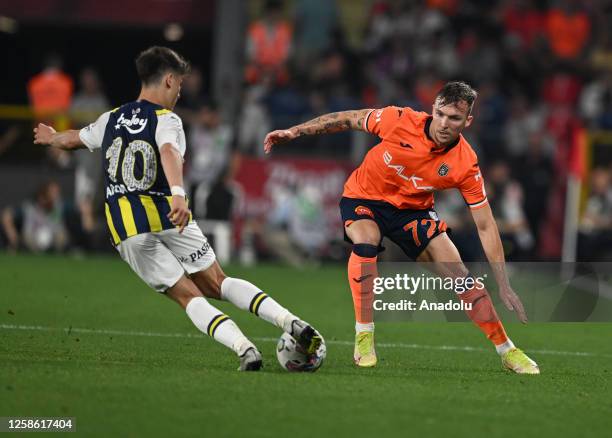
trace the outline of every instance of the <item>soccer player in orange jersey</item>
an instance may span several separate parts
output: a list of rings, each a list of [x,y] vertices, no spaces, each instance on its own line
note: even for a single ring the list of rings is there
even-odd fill
[[[288,129],[269,132],[263,144],[268,154],[274,145],[306,135],[332,133],[352,129],[365,131],[378,136],[382,140],[368,152],[362,163],[351,175],[346,183],[340,205],[346,239],[354,245],[348,264],[348,278],[353,298],[356,321],[355,363],[362,367],[375,366],[377,361],[374,345],[373,298],[373,280],[377,276],[376,260],[382,238],[386,236],[395,243],[409,256],[417,261],[445,263],[445,274],[466,277],[470,275],[462,262],[458,251],[446,233],[446,226],[433,209],[435,190],[459,189],[473,216],[483,248],[494,272],[501,300],[509,310],[514,310],[522,322],[528,321],[522,303],[510,286],[505,267],[504,254],[496,223],[488,202],[476,154],[460,132],[473,122],[472,108],[478,93],[464,82],[448,82],[437,94],[431,115],[411,109],[392,106],[381,109],[364,109],[327,114]],[[458,295],[462,301],[473,305],[467,313],[494,345],[505,367],[517,373],[539,374],[538,365],[512,343],[505,331],[486,290],[474,288]]]

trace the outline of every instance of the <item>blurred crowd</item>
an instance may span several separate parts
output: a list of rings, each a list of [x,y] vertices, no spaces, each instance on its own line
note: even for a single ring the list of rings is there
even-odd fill
[[[474,123],[464,134],[478,154],[487,182],[487,192],[502,235],[507,255],[513,260],[556,259],[561,253],[566,182],[576,143],[585,130],[612,130],[612,6],[609,2],[578,0],[541,1],[423,0],[375,0],[368,3],[360,45],[349,45],[347,35],[351,30],[341,24],[342,2],[323,0],[295,0],[289,10],[285,2],[270,0],[265,2],[260,18],[251,23],[247,37],[246,87],[238,137],[239,150],[260,155],[260,140],[268,130],[288,127],[326,112],[399,105],[429,112],[435,95],[445,81],[461,78],[479,90]],[[594,173],[584,181],[590,189],[580,227],[579,259],[610,257],[609,236],[612,224],[610,216],[612,153],[593,154]],[[356,165],[375,140],[358,132],[300,139],[300,144],[279,151],[353,160]],[[437,197],[437,206],[454,226],[454,237],[467,259],[483,257],[461,200],[455,194],[445,193]]]
[[[479,90],[474,123],[464,134],[478,154],[487,184],[487,192],[510,260],[556,259],[560,254],[567,175],[572,170],[573,148],[585,132],[612,130],[612,4],[595,0],[375,0],[363,2],[362,21],[342,20],[348,4],[339,0],[264,0],[246,30],[243,97],[235,120],[222,120],[218,105],[203,88],[203,72],[196,67],[184,83],[177,112],[184,120],[188,138],[185,179],[195,216],[212,221],[233,223],[242,194],[234,179],[242,157],[262,157],[262,138],[272,129],[285,128],[327,112],[398,105],[429,112],[436,93],[446,80],[463,79]],[[45,183],[28,202],[6,208],[2,215],[2,240],[7,247],[40,250],[75,246],[86,249],[103,247],[96,235],[105,233],[101,212],[101,156],[84,151],[73,157],[57,152],[48,158],[59,165],[75,167],[75,200],[65,204],[52,181]],[[298,265],[321,254],[328,255],[329,239],[317,238],[316,230],[322,228],[321,197],[314,187],[291,187],[273,192],[273,207],[263,222],[240,222],[246,231],[241,239],[243,249],[255,237],[255,251]],[[52,120],[57,127],[82,127],[110,106],[95,69],[83,68],[76,88],[56,55],[50,55],[43,70],[28,82],[29,102],[41,121],[46,113],[62,110],[68,117]],[[587,188],[581,210],[578,258],[612,260],[612,158],[609,146],[601,153],[593,153],[584,182]],[[274,155],[320,157],[357,164],[376,139],[360,131],[299,139]],[[483,258],[462,199],[451,192],[436,197],[436,207],[453,230],[453,236],[466,260]],[[37,239],[27,235],[41,216],[54,224]],[[0,157],[16,134],[9,129],[0,133]]]

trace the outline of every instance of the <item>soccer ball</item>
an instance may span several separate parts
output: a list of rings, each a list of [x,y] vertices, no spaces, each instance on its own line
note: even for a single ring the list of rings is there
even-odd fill
[[[286,370],[290,372],[313,372],[318,370],[321,366],[326,356],[326,346],[324,340],[321,345],[315,353],[311,355],[307,355],[303,348],[298,344],[290,334],[284,332],[281,336],[278,342],[276,351],[278,360],[281,366]]]

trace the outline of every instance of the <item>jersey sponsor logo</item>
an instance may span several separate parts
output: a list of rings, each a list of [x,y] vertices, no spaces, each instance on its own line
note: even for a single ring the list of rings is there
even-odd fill
[[[421,185],[422,178],[419,177],[414,174],[409,177],[404,174],[405,166],[392,163],[393,158],[391,154],[386,150],[383,155],[383,160],[388,167],[395,170],[397,175],[404,180],[412,182],[415,189],[419,190],[430,191],[434,190],[434,186]]]
[[[148,120],[145,118],[140,118],[136,115],[140,112],[140,108],[136,108],[138,109],[132,110],[132,117],[129,119],[125,118],[124,113],[121,113],[115,125],[115,129],[117,130],[123,127],[131,134],[136,134],[142,132],[145,128],[147,124]]]
[[[188,257],[180,256],[180,261],[186,263],[186,262],[190,262],[192,263],[200,259],[206,255],[210,248],[210,244],[206,241],[205,241],[201,248],[196,251],[191,253]]]
[[[443,177],[447,175],[450,169],[450,168],[446,163],[442,163],[437,172],[439,176]]]
[[[355,208],[355,213],[358,215],[366,215],[371,217],[374,218],[374,215],[372,211],[368,208],[364,206],[359,206]]]

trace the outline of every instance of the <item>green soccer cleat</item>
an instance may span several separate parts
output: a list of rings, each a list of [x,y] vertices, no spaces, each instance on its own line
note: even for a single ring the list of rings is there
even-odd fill
[[[292,321],[290,334],[304,350],[309,355],[315,354],[323,342],[321,335],[310,325],[304,321],[296,319],[297,320]]]
[[[513,348],[502,355],[502,363],[505,368],[518,374],[540,374],[539,368],[536,362],[531,359],[521,350],[517,348]]]
[[[356,334],[354,354],[354,361],[357,366],[362,367],[374,367],[377,363],[377,358],[374,345],[374,332],[360,332]]]

